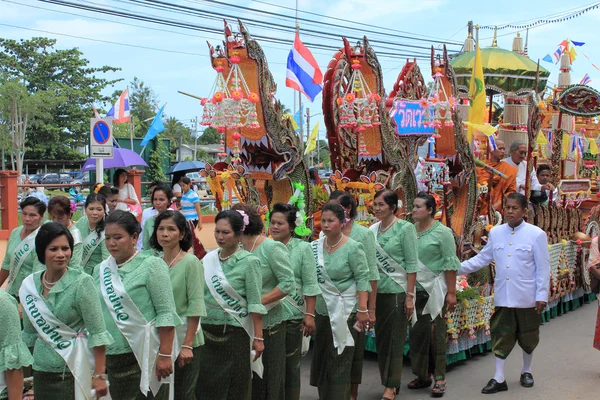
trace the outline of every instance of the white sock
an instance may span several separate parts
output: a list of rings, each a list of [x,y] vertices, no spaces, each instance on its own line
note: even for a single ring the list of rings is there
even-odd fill
[[[498,383],[503,383],[505,380],[504,374],[505,360],[497,357],[495,358],[496,364],[496,368],[494,378]]]
[[[523,366],[522,373],[531,373],[531,365],[533,354],[534,353],[529,354],[524,351],[523,352]]]

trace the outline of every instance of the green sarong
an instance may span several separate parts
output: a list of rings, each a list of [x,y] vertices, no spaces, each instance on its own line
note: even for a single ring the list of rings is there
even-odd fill
[[[375,330],[376,334],[376,346],[381,382],[386,388],[400,388],[402,373],[404,349],[406,340],[407,326],[407,320],[404,310],[404,306],[406,297],[405,293],[388,294],[378,293],[377,297],[376,320]]]
[[[285,321],[269,329],[263,329],[263,333],[265,349],[262,355],[262,360],[264,367],[263,378],[259,378],[257,374],[253,373],[252,386],[252,400],[280,400],[285,398],[286,335],[286,323]]]
[[[55,373],[38,371],[34,371],[34,391],[36,400],[75,400],[75,393],[74,388],[75,382],[74,377],[70,371],[66,369],[65,373]]]
[[[169,384],[162,384],[159,391],[155,397],[150,391],[147,396],[143,395],[140,390],[141,369],[133,352],[124,354],[112,355],[106,355],[106,367],[110,384],[109,391],[112,399],[125,400],[141,400],[146,399],[163,400],[167,400],[169,396]],[[151,373],[156,373],[152,370]]]
[[[286,321],[286,353],[285,396],[285,400],[300,400],[301,376],[300,370],[301,356],[301,350],[303,335],[302,331],[300,329],[302,323],[302,319],[290,320]]]
[[[244,328],[228,325],[219,325],[201,324],[205,340],[205,344],[199,348],[199,354],[200,364],[196,389],[196,399],[201,400],[251,400],[251,377],[250,354],[251,350],[250,339]]]
[[[317,313],[315,319],[316,327],[314,343],[313,356],[311,366],[310,385],[318,387],[319,400],[345,400],[350,399],[351,391],[351,376],[355,347],[351,346],[346,347],[340,356],[333,344],[333,339],[329,317],[321,315]],[[356,321],[356,314],[352,313],[348,320],[348,326],[353,338],[356,343],[358,333],[353,327]]]
[[[531,354],[537,346],[539,342],[539,329],[541,322],[541,314],[538,314],[535,308],[517,308],[495,307],[494,313],[491,318],[490,327],[492,350],[497,357],[502,359],[506,359],[514,347],[517,342],[526,353]]]
[[[413,373],[422,381],[428,381],[433,374],[435,381],[441,381],[445,380],[446,366],[446,349],[447,329],[445,320],[443,317],[446,312],[445,305],[441,314],[432,322],[430,314],[422,315],[422,312],[430,296],[424,291],[417,291],[415,302],[415,306],[418,317],[417,321],[411,329],[409,337],[410,345],[410,353],[412,369]]]
[[[183,368],[179,367],[177,360],[175,361],[174,374],[175,372],[174,395],[175,399],[196,400],[195,392],[201,360],[200,357],[200,346],[193,349],[193,353],[194,357],[191,363],[184,366]]]

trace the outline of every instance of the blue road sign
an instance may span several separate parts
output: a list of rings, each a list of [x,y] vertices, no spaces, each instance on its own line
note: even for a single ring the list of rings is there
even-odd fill
[[[108,142],[110,135],[110,129],[107,123],[103,121],[97,121],[94,125],[93,130],[93,134],[94,140],[100,145],[106,144]]]

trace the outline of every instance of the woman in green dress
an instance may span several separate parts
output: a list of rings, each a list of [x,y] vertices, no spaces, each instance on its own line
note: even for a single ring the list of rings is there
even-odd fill
[[[407,330],[407,322],[413,316],[416,277],[418,269],[417,235],[414,225],[407,221],[398,219],[396,215],[398,211],[398,194],[391,190],[381,190],[375,194],[373,204],[374,214],[380,221],[371,227],[376,236],[376,250],[381,279],[378,283],[376,316],[377,324],[375,328],[376,336],[376,344],[378,363],[382,384],[385,388],[381,400],[393,400],[401,382],[404,350]]]
[[[356,223],[355,219],[357,215],[357,206],[355,200],[348,192],[337,190],[332,192],[329,199],[331,203],[338,204],[342,206],[345,212],[346,222],[342,230],[343,234],[349,237],[362,245],[366,256],[369,270],[369,278],[371,289],[368,302],[369,316],[369,326],[367,330],[374,328],[376,320],[376,312],[377,284],[380,277],[379,271],[377,266],[375,248],[375,236],[369,229]],[[352,370],[352,400],[356,399],[358,395],[358,387],[362,380],[362,375],[364,355],[364,350],[366,339],[364,331],[359,333],[356,343],[356,349],[354,355]]]
[[[317,277],[322,294],[317,297],[315,341],[311,369],[310,384],[317,387],[320,400],[348,400],[351,395],[351,376],[354,354],[357,349],[355,345],[359,332],[366,329],[369,321],[368,294],[371,290],[369,282],[367,260],[360,244],[343,234],[342,229],[345,222],[344,210],[340,205],[328,203],[322,208],[321,225],[324,236],[311,244],[317,267]]]
[[[283,303],[287,310],[288,316],[286,323],[286,337],[285,400],[299,400],[301,383],[300,370],[301,353],[303,341],[303,337],[311,337],[315,328],[315,316],[316,296],[321,293],[317,280],[315,260],[309,243],[296,237],[294,233],[295,228],[303,223],[301,215],[296,207],[290,204],[276,203],[270,213],[269,229],[273,239],[286,245],[288,249],[296,285],[294,293],[286,297]]]
[[[201,360],[199,356],[200,347],[203,343],[203,336],[199,326],[200,318],[206,316],[206,310],[204,300],[204,288],[202,284],[204,278],[203,265],[195,255],[187,252],[192,246],[192,232],[185,218],[180,212],[170,210],[160,214],[156,217],[154,229],[149,243],[153,249],[163,254],[162,259],[168,264],[177,312],[185,323],[176,329],[176,336],[180,341],[175,349],[179,351],[175,367],[175,374],[174,393],[175,399],[194,399],[199,367]]]
[[[105,370],[106,347],[114,341],[107,331],[101,310],[100,302],[95,292],[93,279],[81,270],[68,267],[73,247],[73,238],[69,230],[61,224],[50,222],[41,227],[36,237],[36,253],[39,260],[45,266],[45,270],[33,273],[24,280],[20,290],[20,296],[23,300],[23,336],[27,345],[34,348],[34,391],[36,400],[53,400],[58,399],[73,400],[83,395],[88,397],[93,388],[98,397],[105,396],[108,392]],[[93,351],[94,366],[89,364],[89,348]]]
[[[69,267],[82,269],[83,238],[81,233],[72,219],[72,217],[76,210],[76,205],[64,196],[53,196],[48,203],[48,213],[51,221],[61,224],[71,231],[74,241],[74,247]]]
[[[263,316],[268,312],[261,302],[261,289],[262,281],[260,260],[249,252],[240,248],[239,242],[246,225],[241,213],[231,210],[219,212],[215,219],[215,238],[219,249],[210,252],[203,258],[205,283],[204,297],[207,310],[207,317],[202,319],[201,324],[205,342],[200,348],[199,357],[201,361],[196,390],[196,398],[200,400],[252,400],[252,369],[259,369],[259,360],[265,347],[262,326]]]
[[[85,216],[79,219],[75,225],[82,235],[82,261],[83,271],[92,276],[94,268],[105,260],[110,256],[105,244],[105,234],[106,200],[104,196],[92,193],[87,196],[84,207]]]
[[[436,202],[434,197],[425,192],[419,192],[414,200],[414,207],[412,213],[417,232],[420,267],[417,277],[416,309],[418,320],[410,330],[410,350],[412,370],[417,377],[407,385],[411,389],[428,388],[432,382],[432,377],[435,382],[432,391],[432,397],[442,397],[446,392],[446,344],[447,328],[444,316],[446,311],[453,312],[456,306],[456,274],[460,267],[460,262],[456,255],[456,247],[453,233],[450,229],[434,219],[436,212]]]
[[[112,398],[122,400],[139,400],[149,398],[164,400],[168,398],[169,390],[168,384],[162,384],[173,372],[173,361],[176,357],[172,354],[175,330],[182,322],[177,314],[168,267],[163,260],[146,252],[138,252],[136,245],[141,228],[134,215],[127,211],[115,210],[106,218],[106,244],[111,256],[93,271],[96,285],[99,290],[103,314],[107,329],[114,339],[114,343],[107,348],[106,367],[110,384],[109,390]]]
[[[18,300],[19,290],[23,280],[33,272],[42,269],[43,267],[38,260],[35,253],[35,239],[46,209],[46,204],[35,197],[28,197],[20,203],[22,224],[11,232],[0,272],[0,287],[8,280],[5,290]]]
[[[33,359],[21,335],[21,325],[17,303],[15,299],[5,291],[0,289],[0,400],[21,400],[23,392],[23,367],[29,366],[33,363]]]
[[[145,223],[142,231],[143,235],[142,246],[142,250],[151,250],[152,247],[150,241],[154,231],[155,223],[157,216],[168,210],[171,204],[171,200],[173,197],[173,193],[170,187],[165,184],[159,184],[154,189],[151,196],[151,200],[152,206],[157,213],[153,216],[148,218]]]
[[[245,228],[241,237],[241,242],[244,248],[255,255],[261,261],[262,279],[262,304],[267,307],[268,313],[263,319],[263,330],[265,341],[265,351],[263,355],[264,372],[262,378],[254,374],[252,386],[252,400],[274,400],[283,399],[285,395],[285,374],[286,356],[285,352],[286,338],[286,326],[285,321],[288,316],[282,300],[294,291],[295,287],[294,275],[290,261],[290,255],[286,246],[263,235],[264,225],[261,218],[256,209],[244,204],[237,203],[233,208],[244,213],[249,222]]]

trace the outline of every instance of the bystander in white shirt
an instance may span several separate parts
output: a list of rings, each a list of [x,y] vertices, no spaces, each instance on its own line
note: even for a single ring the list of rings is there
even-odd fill
[[[518,192],[525,195],[525,192],[521,185],[525,185],[527,166],[527,162],[525,161],[520,162],[518,165],[513,161],[511,157],[509,157],[503,160],[513,166],[517,167],[518,171],[516,179],[516,184]],[[532,169],[530,176],[530,185],[529,190],[541,190],[541,186],[539,183],[535,169]]]

